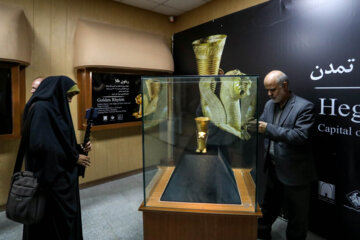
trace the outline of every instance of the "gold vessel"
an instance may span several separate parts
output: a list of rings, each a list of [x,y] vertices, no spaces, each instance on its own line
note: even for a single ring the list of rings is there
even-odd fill
[[[134,112],[132,115],[136,118],[137,118],[137,119],[142,117],[142,105],[141,107],[142,101],[142,95],[141,93],[137,95],[135,99],[136,104],[139,105],[138,110],[138,112]]]
[[[207,138],[208,134],[208,124],[210,120],[210,118],[206,117],[197,117],[195,119],[197,131],[197,147],[196,152],[201,153],[205,153],[207,152],[206,147]]]
[[[227,35],[214,35],[203,38],[196,40],[192,42],[194,52],[196,57],[197,66],[199,75],[217,75],[219,70],[220,62]]]

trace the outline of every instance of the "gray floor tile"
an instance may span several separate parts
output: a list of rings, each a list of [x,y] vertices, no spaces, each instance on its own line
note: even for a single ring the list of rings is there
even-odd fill
[[[137,174],[132,176],[92,187],[80,190],[82,210],[83,231],[85,240],[139,240],[143,239],[142,213],[137,210],[143,200],[143,182],[142,174]],[[22,238],[22,225],[13,222],[7,219],[4,212],[0,212],[0,240],[18,240]],[[273,240],[285,240],[286,221],[279,218],[273,226],[273,233],[272,231]],[[307,240],[324,240],[310,232],[309,233]]]

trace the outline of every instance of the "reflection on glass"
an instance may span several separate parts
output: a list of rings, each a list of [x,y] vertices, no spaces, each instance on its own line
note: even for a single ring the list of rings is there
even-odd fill
[[[162,122],[167,116],[168,107],[167,104],[167,88],[166,90],[167,85],[165,85],[156,78],[150,78],[152,79],[147,79],[143,81],[143,97],[142,101],[143,107],[143,116],[146,116],[146,120],[144,126],[145,130],[146,129],[156,126]]]

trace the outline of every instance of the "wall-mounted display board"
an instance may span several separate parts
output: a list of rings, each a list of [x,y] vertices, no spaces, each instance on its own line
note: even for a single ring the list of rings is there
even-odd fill
[[[97,118],[93,120],[93,130],[111,129],[114,128],[130,126],[141,126],[141,75],[152,73],[147,72],[142,72],[126,70],[112,69],[89,68],[85,69],[77,69],[77,79],[79,87],[81,91],[78,101],[78,128],[84,130],[86,126],[86,122],[85,115],[86,109],[93,107],[98,109],[98,114]]]
[[[2,62],[0,60],[0,139],[4,139],[15,138],[19,137],[21,133],[21,114],[23,110],[25,102],[25,68],[16,63]]]
[[[136,98],[140,93],[141,76],[135,75],[110,73],[92,72],[92,106],[98,109],[98,118],[94,120],[94,125],[99,125],[114,124],[128,122],[136,122],[141,120],[141,116],[136,115],[139,109],[140,105],[136,103]]]

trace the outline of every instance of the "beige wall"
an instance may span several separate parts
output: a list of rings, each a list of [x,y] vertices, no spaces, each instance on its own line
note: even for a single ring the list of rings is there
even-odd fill
[[[51,75],[66,75],[75,80],[73,65],[73,43],[77,20],[86,19],[130,28],[160,35],[166,38],[170,46],[173,26],[165,16],[107,0],[0,0],[3,4],[14,5],[23,8],[33,31],[32,60],[26,71],[26,99],[29,99],[32,79],[40,75],[44,76]],[[142,168],[141,127],[130,127],[109,131],[93,132],[91,139],[93,146],[93,150],[90,155],[93,165],[87,169],[86,176],[81,182],[90,181]],[[16,157],[19,140],[0,140],[0,206],[5,204],[12,171]],[[73,101],[71,108],[74,125],[77,126],[77,101]],[[79,142],[83,137],[83,131],[76,131]]]
[[[184,14],[176,18],[174,33],[182,31],[187,29],[207,22],[220,17],[225,16],[230,14],[268,1],[269,0],[212,0],[212,1],[195,9]]]
[[[208,21],[255,5],[264,2],[264,0],[215,0],[177,18],[175,23],[169,23],[168,18],[162,15],[117,3],[109,0],[0,0],[3,3],[19,6],[23,8],[33,30],[33,40],[31,64],[26,70],[26,99],[30,97],[31,80],[37,76],[58,75],[66,75],[74,79],[73,60],[73,40],[77,21],[82,18],[131,28],[161,35],[170,41],[172,34]],[[90,155],[93,165],[87,170],[85,179],[80,182],[88,182],[137,169],[142,168],[141,127],[129,127],[120,129],[99,131],[93,133],[91,139],[93,146],[93,150]],[[12,171],[18,146],[20,140],[0,140],[0,206],[5,204]],[[71,110],[75,126],[77,126],[77,114],[76,107],[78,102],[72,101]],[[83,132],[77,130],[77,136],[79,140],[83,138]]]

